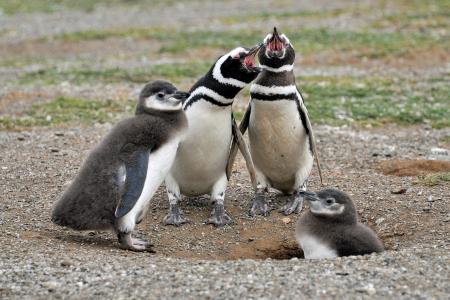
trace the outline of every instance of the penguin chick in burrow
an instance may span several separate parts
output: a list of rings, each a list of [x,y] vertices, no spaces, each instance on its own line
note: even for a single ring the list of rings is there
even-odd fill
[[[359,222],[357,212],[354,204],[350,197],[344,192],[334,189],[326,189],[316,193],[303,191],[301,192],[310,205],[310,209],[301,216],[296,226],[296,237],[299,244],[303,250],[305,258],[309,259],[328,258],[355,255],[362,255],[384,251],[383,245],[376,235],[371,229]]]
[[[322,178],[313,133],[307,110],[300,92],[296,86],[293,70],[295,55],[295,51],[288,38],[283,34],[279,35],[275,27],[273,33],[266,36],[259,51],[258,56],[262,70],[250,89],[251,95],[250,103],[240,125],[240,129],[243,134],[248,129],[250,150],[256,173],[256,191],[254,200],[249,214],[253,216],[259,214],[267,216],[271,209],[266,198],[270,186],[291,197],[280,211],[286,215],[300,212],[303,204],[303,199],[299,192],[306,189],[306,183],[312,168],[315,156],[321,180]],[[231,168],[234,159],[230,159],[227,169]],[[235,152],[235,146],[233,143],[232,152]]]
[[[78,230],[99,230],[114,229],[122,248],[138,251],[148,250],[149,244],[145,241],[132,237],[131,234],[136,225],[143,219],[152,197],[171,167],[181,138],[187,127],[187,120],[182,107],[182,101],[188,97],[189,93],[179,92],[171,83],[164,81],[155,81],[146,85],[140,94],[134,117],[129,118],[119,122],[103,140],[100,144],[93,149],[83,164],[77,176],[55,205],[52,214],[52,221],[56,224]]]
[[[185,138],[179,147],[175,161],[165,182],[170,205],[170,211],[163,221],[165,225],[172,225],[179,226],[190,221],[177,206],[182,194],[189,197],[210,194],[211,199],[214,206],[210,218],[205,222],[217,226],[224,226],[232,221],[224,209],[225,192],[228,182],[226,168],[230,150],[232,132],[240,132],[232,129],[234,122],[232,115],[232,106],[235,96],[247,85],[257,77],[259,70],[255,65],[255,57],[258,47],[251,49],[238,47],[219,58],[205,75],[196,82],[190,91],[190,96],[183,105],[189,124],[189,128]]]

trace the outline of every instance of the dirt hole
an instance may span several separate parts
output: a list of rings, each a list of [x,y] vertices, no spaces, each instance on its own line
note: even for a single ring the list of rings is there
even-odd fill
[[[386,160],[379,163],[377,168],[385,175],[404,176],[417,176],[423,174],[433,173],[450,171],[450,161],[430,160]]]

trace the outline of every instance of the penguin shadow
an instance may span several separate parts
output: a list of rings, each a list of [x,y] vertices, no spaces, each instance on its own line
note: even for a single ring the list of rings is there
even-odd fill
[[[72,246],[77,246],[82,247],[89,244],[89,247],[104,249],[118,249],[118,245],[117,240],[113,234],[108,232],[97,232],[93,231],[85,232],[71,232],[56,232],[47,234],[52,238],[64,242],[68,243]]]

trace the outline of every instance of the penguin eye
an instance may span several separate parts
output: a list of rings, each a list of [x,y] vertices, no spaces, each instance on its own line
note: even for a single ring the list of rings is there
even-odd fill
[[[164,97],[164,93],[163,92],[159,92],[158,94],[157,92],[157,96],[159,99],[163,99]]]
[[[333,198],[327,198],[326,201],[327,204],[330,205],[334,203],[335,203],[335,199]]]

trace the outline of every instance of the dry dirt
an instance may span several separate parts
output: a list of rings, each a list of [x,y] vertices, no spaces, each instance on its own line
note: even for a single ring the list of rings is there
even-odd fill
[[[362,221],[372,227],[379,235],[387,249],[397,250],[419,245],[432,243],[439,247],[448,247],[450,213],[448,204],[450,192],[448,184],[431,187],[417,183],[416,177],[385,176],[379,169],[389,172],[384,166],[397,166],[396,171],[405,163],[394,159],[402,157],[418,158],[429,155],[430,148],[439,144],[439,137],[448,134],[448,130],[432,131],[426,128],[402,128],[398,127],[366,130],[320,127],[318,135],[326,186],[338,187],[354,197]],[[30,241],[38,248],[50,244],[64,244],[75,253],[79,247],[92,247],[107,251],[118,245],[113,234],[100,232],[77,232],[54,226],[49,220],[51,205],[63,191],[63,187],[76,173],[88,150],[97,142],[110,126],[100,126],[96,128],[40,129],[31,132],[13,133],[3,132],[1,141],[3,206],[2,220],[6,235],[3,242],[7,242],[13,237]],[[268,218],[261,217],[251,218],[246,215],[253,194],[244,165],[241,158],[236,165],[226,198],[226,208],[235,222],[230,226],[216,228],[202,224],[212,210],[207,197],[184,199],[181,205],[193,222],[181,227],[163,226],[161,222],[169,207],[162,187],[155,196],[147,217],[139,226],[139,234],[149,239],[154,245],[157,255],[193,259],[207,259],[230,260],[246,258],[263,259],[267,258],[284,259],[303,256],[294,239],[294,228],[298,215],[293,215],[286,217],[274,210]],[[421,160],[420,168],[422,172],[443,170],[436,167],[437,161]],[[272,191],[271,199],[275,207],[280,207],[286,198]],[[315,170],[308,188],[315,190],[321,188]],[[417,146],[416,142],[426,137],[428,143]],[[401,194],[394,194],[397,189],[407,189]],[[448,166],[449,162],[441,162],[439,166]],[[385,149],[390,149],[391,153],[384,153]],[[435,231],[430,234],[430,227]]]

